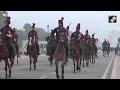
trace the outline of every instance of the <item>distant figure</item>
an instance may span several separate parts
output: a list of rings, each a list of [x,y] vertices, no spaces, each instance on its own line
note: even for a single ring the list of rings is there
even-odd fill
[[[118,52],[118,47],[115,47],[115,57]]]

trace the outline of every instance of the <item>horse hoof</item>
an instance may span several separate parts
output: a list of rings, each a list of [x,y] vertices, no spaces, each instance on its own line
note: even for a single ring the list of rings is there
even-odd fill
[[[62,79],[64,79],[64,76],[61,76]]]
[[[9,78],[11,78],[11,75],[9,75]]]
[[[75,71],[72,73],[77,73]]]
[[[59,76],[55,76],[57,77],[58,80],[59,78]]]

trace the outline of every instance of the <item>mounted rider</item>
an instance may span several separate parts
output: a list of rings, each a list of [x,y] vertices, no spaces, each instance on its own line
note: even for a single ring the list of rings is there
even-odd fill
[[[108,39],[107,41],[107,45],[110,49],[110,44]]]
[[[107,43],[106,38],[102,44],[102,49],[103,51],[106,47],[107,49]]]
[[[48,44],[47,45],[47,51],[46,55],[48,55],[48,50],[51,46],[51,45],[55,40],[54,36],[53,38],[52,35],[51,35],[47,37],[46,40]],[[52,32],[54,30],[51,30],[51,34]]]
[[[97,49],[96,43],[99,42],[97,41],[99,40],[94,38],[95,32],[93,35],[92,33],[92,38],[91,38],[93,47],[95,48],[96,54],[98,54]],[[91,42],[89,43],[91,44]],[[91,46],[91,47],[92,47],[92,46]]]
[[[35,38],[35,42],[37,49],[38,55],[40,55],[39,50],[38,38],[39,40],[37,31],[35,31],[35,23],[33,23],[32,29],[28,34],[28,40],[31,36],[34,40]],[[27,56],[28,54],[28,44],[27,46]]]
[[[12,40],[16,48],[18,47],[17,40],[18,42],[18,36],[16,32],[15,28],[13,28],[13,34],[12,32],[13,35]]]
[[[52,61],[53,59],[53,55],[58,43],[59,39],[59,33],[62,32],[60,31],[64,29],[65,31],[67,30],[63,27],[63,23],[62,20],[58,20],[58,27],[57,27],[53,30],[51,34],[52,38],[54,38],[54,34],[56,33],[56,39],[54,43],[52,44],[51,48],[52,52],[50,56],[49,61]],[[68,57],[68,49],[67,38],[66,36],[66,40],[64,44],[66,51],[66,55],[67,53],[66,57]]]
[[[11,27],[9,26],[11,22],[10,21],[11,17],[7,16],[9,17],[6,17],[5,25],[6,24],[3,28],[2,27],[0,31],[3,36],[4,36],[3,41],[6,45],[8,49],[9,53],[9,57],[10,56],[15,52],[16,52],[15,47],[12,41],[13,35],[13,31]]]
[[[75,41],[81,53],[82,53],[82,49],[81,42],[83,38],[83,35],[80,31],[80,23],[78,23],[76,29],[76,31],[71,34],[71,42],[74,41]],[[70,48],[70,56],[71,54],[72,48],[71,50]]]
[[[87,44],[88,44],[89,50],[91,49],[89,41],[90,41],[90,36],[88,31],[87,29],[85,33],[87,34],[85,34],[83,39],[84,39]]]
[[[110,44],[108,39],[107,41],[107,45],[109,52],[110,50]]]

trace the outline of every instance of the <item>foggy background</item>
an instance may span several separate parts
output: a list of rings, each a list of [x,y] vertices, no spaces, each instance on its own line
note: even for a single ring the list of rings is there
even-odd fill
[[[27,34],[31,29],[32,22],[36,24],[36,29],[39,33],[40,40],[44,40],[47,35],[47,25],[49,25],[49,32],[52,28],[53,29],[58,26],[58,20],[62,18],[60,17],[64,17],[64,25],[65,29],[70,23],[72,23],[70,27],[70,34],[75,31],[76,27],[76,26],[79,22],[81,24],[81,28],[80,30],[84,35],[87,28],[89,30],[89,34],[92,35],[94,32],[95,34],[95,38],[97,38],[99,39],[98,46],[101,46],[101,44],[104,40],[106,38],[107,40],[108,38],[110,42],[112,47],[115,47],[117,44],[118,37],[120,37],[120,11],[7,11],[9,16],[11,17],[11,25],[9,25],[13,28],[16,28],[18,33],[19,33],[20,38],[19,41],[21,42],[21,40],[26,39],[27,39]],[[116,15],[117,17],[117,23],[108,23],[108,16],[112,16],[110,15]],[[0,10],[0,17],[2,17],[2,14]],[[0,18],[0,22],[2,19],[3,18]],[[2,25],[2,24],[0,25],[1,27]],[[21,43],[18,44],[22,45],[21,44]]]

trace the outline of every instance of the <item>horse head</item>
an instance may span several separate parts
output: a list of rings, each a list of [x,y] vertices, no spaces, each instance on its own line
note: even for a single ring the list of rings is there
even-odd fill
[[[82,40],[81,44],[83,49],[86,49],[88,45],[86,41],[84,40]]]
[[[77,48],[77,44],[75,40],[76,39],[72,39],[71,41],[71,45],[69,46],[73,49],[76,49]]]
[[[29,44],[30,46],[35,42],[33,38],[31,36],[29,39]]]
[[[61,30],[59,34],[59,41],[60,43],[64,43],[66,39],[66,31],[65,30]]]

